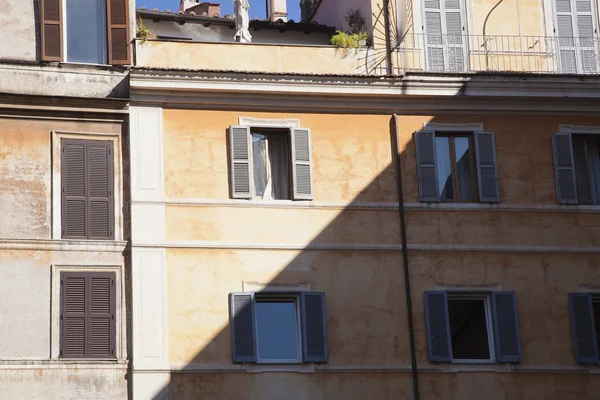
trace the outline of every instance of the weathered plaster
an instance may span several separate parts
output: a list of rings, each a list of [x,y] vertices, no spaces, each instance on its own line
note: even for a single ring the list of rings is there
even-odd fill
[[[39,2],[34,0],[13,1],[7,0],[2,0],[0,3],[0,38],[4,38],[0,42],[0,60],[5,59],[32,61],[36,60],[38,30],[37,25],[39,13]]]

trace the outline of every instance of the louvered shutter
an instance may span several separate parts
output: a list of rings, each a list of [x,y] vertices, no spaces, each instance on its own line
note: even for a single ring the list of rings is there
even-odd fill
[[[452,358],[451,353],[450,328],[449,329],[448,310],[447,293],[443,291],[427,291],[425,294],[425,302],[426,324],[428,344],[429,361],[440,362],[450,362]]]
[[[555,178],[557,190],[558,204],[576,204],[578,203],[574,162],[571,133],[555,133],[553,136],[553,149],[555,172]]]
[[[579,51],[581,70],[580,72],[588,74],[597,72],[598,68],[594,38],[596,31],[592,4],[591,0],[575,0],[577,28],[577,37]]]
[[[116,322],[115,318],[116,302],[115,273],[88,272],[62,272],[61,277],[61,298],[60,357],[65,358],[115,358],[116,338]]]
[[[303,292],[301,296],[302,337],[303,339],[303,362],[328,362],[328,352],[326,326],[325,297],[324,293],[316,292]]]
[[[445,12],[444,11],[446,32],[446,42],[448,51],[447,58],[448,72],[465,72],[465,55],[462,18],[461,9],[461,0],[444,0]]]
[[[496,358],[498,362],[518,362],[522,360],[518,319],[516,304],[516,296],[514,292],[494,292],[492,295],[492,302],[494,321],[494,327],[496,350]]]
[[[129,13],[127,0],[107,0],[107,15],[108,37],[108,44],[109,64],[114,64],[125,65],[131,63],[130,58],[129,21],[128,15]]]
[[[62,183],[61,206],[61,217],[62,237],[70,239],[85,239],[87,236],[87,204],[86,181],[86,142],[81,140],[73,140],[61,139],[61,179]]]
[[[311,132],[310,129],[302,128],[294,128],[291,132],[292,159],[293,195],[293,200],[312,200],[314,197],[313,193],[312,170]]]
[[[92,239],[112,239],[114,236],[114,225],[113,186],[113,155],[112,142],[106,141],[88,141],[87,146],[88,169],[87,182],[89,187],[88,191],[89,197],[89,228],[88,237]]]
[[[243,293],[231,293],[229,297],[230,307],[230,321],[232,341],[232,358],[234,363],[253,363],[257,361],[256,334],[254,293],[247,292]]]
[[[41,30],[41,46],[42,60],[49,61],[62,61],[62,4],[61,0],[41,0]]]
[[[250,163],[250,131],[249,127],[241,126],[231,126],[229,130],[230,160],[231,193],[233,198],[249,199],[252,198],[251,184],[252,170]]]
[[[569,293],[569,299],[571,316],[572,332],[574,346],[575,358],[577,362],[587,364],[599,364],[599,359],[594,318],[591,295],[586,293]]]
[[[557,41],[559,50],[559,55],[560,71],[563,73],[577,73],[577,55],[575,39],[575,31],[573,23],[573,11],[571,5],[571,0],[556,0],[556,6],[555,10],[556,16],[556,32],[558,37]]]
[[[423,202],[439,202],[439,197],[436,162],[435,132],[426,132],[417,132],[415,136],[416,144],[418,169],[419,191],[420,200]]]
[[[489,132],[474,132],[476,152],[478,179],[479,198],[480,202],[486,202],[495,203],[499,202],[499,188],[497,176],[497,168],[494,133]]]
[[[427,70],[431,72],[444,72],[444,41],[442,25],[442,13],[440,1],[445,1],[443,0],[424,0],[425,28],[427,66]]]

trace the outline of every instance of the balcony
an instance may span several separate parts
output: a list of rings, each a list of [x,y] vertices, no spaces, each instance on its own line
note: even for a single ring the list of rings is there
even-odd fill
[[[443,73],[509,72],[539,74],[571,74],[592,75],[600,73],[600,39],[596,37],[579,38],[575,37],[472,35],[408,34],[392,53],[392,73],[400,75],[410,71]],[[385,51],[383,46],[343,50],[331,46],[300,44],[261,44],[217,43],[171,40],[152,40],[143,44],[136,42],[136,63],[137,67],[224,71],[237,71],[286,74],[360,75],[374,76],[387,74]]]

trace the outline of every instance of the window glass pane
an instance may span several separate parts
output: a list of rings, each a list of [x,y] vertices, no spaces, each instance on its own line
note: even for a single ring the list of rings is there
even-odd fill
[[[590,188],[590,203],[595,205],[600,204],[600,158],[599,145],[600,141],[596,139],[587,139],[586,144],[588,159],[589,176]]]
[[[450,200],[454,199],[453,182],[450,153],[449,137],[436,137],[437,166],[438,186],[441,200]]]
[[[272,198],[283,200],[290,199],[290,158],[289,135],[284,133],[268,134],[268,151],[269,155]]]
[[[589,186],[585,146],[585,140],[581,137],[573,136],[573,153],[574,157],[577,192],[579,204],[590,204],[590,199]]]
[[[298,348],[298,333],[296,315],[296,304],[294,300],[286,301],[262,301],[258,300],[256,304],[258,347],[258,355],[260,360],[295,360],[299,359]]]
[[[263,197],[265,190],[267,181],[266,152],[266,136],[261,134],[252,133],[253,168],[255,196]]]
[[[488,337],[485,301],[484,299],[448,298],[448,309],[453,359],[481,360],[490,359],[490,353]]]
[[[470,141],[468,137],[454,137],[454,142],[456,161],[456,169],[458,188],[457,199],[464,201],[474,201],[473,190],[473,186],[471,164]]]
[[[106,0],[66,0],[67,61],[72,62],[93,63],[102,64],[106,63],[106,45],[107,41],[106,37],[107,33],[105,8]]]

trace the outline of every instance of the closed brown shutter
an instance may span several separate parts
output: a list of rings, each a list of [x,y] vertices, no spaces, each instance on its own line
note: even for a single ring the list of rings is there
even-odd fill
[[[60,358],[115,358],[116,338],[116,323],[115,319],[116,303],[115,274],[98,272],[63,272],[61,275]]]
[[[42,59],[46,61],[62,61],[62,4],[61,0],[41,0],[41,44]]]
[[[125,0],[107,0],[107,14],[108,36],[108,42],[109,64],[114,64],[125,65],[130,64],[130,48],[128,16],[129,12],[128,7],[128,2]]]
[[[62,238],[69,239],[93,239],[106,240],[114,238],[113,151],[113,144],[109,141],[93,141],[73,139],[62,139],[61,143],[62,149],[61,171],[62,181],[61,223],[62,229]]]

